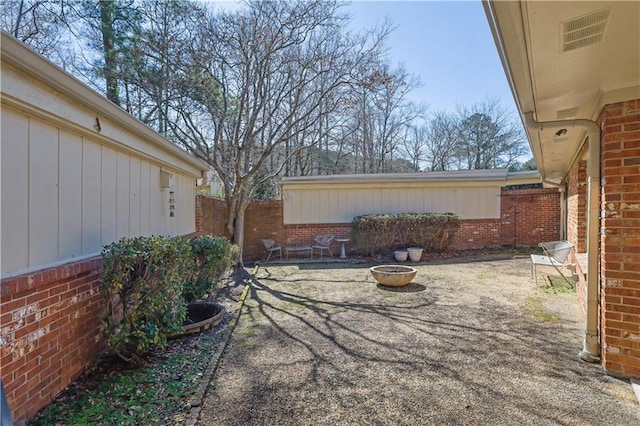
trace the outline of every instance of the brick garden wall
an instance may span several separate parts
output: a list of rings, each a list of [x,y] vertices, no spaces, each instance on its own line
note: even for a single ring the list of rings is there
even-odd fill
[[[501,219],[464,220],[454,239],[453,248],[457,250],[476,249],[488,247],[497,247],[515,244],[521,246],[533,246],[542,241],[555,240],[559,237],[560,212],[559,208],[560,194],[557,189],[524,189],[516,190],[502,191]],[[260,239],[272,238],[281,246],[304,245],[311,245],[315,236],[321,234],[332,234],[336,237],[351,237],[351,223],[332,224],[283,225],[283,206],[281,201],[272,200],[252,202],[246,212],[245,225],[245,243],[244,260],[262,260],[267,254]],[[202,211],[202,218],[197,218],[199,232],[215,235],[225,235],[214,231],[224,229],[224,202],[198,196],[196,212]],[[347,243],[347,251],[351,250],[351,245]]]
[[[601,335],[603,367],[608,374],[625,377],[640,377],[640,99],[636,100],[605,106],[601,118],[602,136],[601,155],[602,204],[601,235]]]
[[[558,240],[560,236],[560,204],[561,200],[559,191],[554,188],[547,189],[540,188],[536,189],[503,190],[501,195],[500,245],[535,246],[541,242]]]
[[[94,258],[2,280],[1,285],[0,355],[1,375],[14,421],[28,419],[51,401],[89,366],[104,347],[99,318],[103,306],[99,290],[102,262],[101,258]]]

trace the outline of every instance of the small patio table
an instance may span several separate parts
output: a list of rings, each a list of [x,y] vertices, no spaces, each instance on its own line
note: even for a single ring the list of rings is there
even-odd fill
[[[285,247],[286,260],[289,260],[289,252],[303,252],[308,250],[310,253],[310,258],[314,257],[313,256],[313,250],[311,246],[291,246],[289,247]]]

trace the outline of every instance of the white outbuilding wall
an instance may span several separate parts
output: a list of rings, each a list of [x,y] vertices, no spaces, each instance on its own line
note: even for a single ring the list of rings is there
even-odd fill
[[[201,177],[206,165],[190,156],[107,100],[3,33],[2,37],[1,124],[1,264],[3,277],[14,275],[99,254],[103,245],[125,237],[145,235],[183,235],[195,232],[195,205],[196,179]]]
[[[305,224],[325,224],[348,223],[356,216],[364,214],[422,213],[457,213],[463,220],[480,219],[500,219],[501,188],[509,185],[541,182],[537,172],[522,172],[510,173],[504,169],[498,170],[483,170],[388,174],[337,175],[283,178],[282,182],[284,225]]]

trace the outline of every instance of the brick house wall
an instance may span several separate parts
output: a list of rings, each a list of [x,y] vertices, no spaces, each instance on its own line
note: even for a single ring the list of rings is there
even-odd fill
[[[602,203],[601,234],[601,275],[600,298],[602,363],[607,374],[624,377],[640,377],[640,99],[605,106],[600,118],[602,131],[601,159]]]
[[[584,158],[588,150],[588,142],[586,142],[577,157],[569,172],[567,183],[567,239],[574,244],[577,253],[586,253],[587,222],[587,162]]]
[[[560,226],[560,194],[558,189],[527,189],[502,191],[501,200],[501,219],[464,220],[454,239],[453,249],[462,250],[513,245],[515,236],[515,244],[521,246],[534,246],[543,241],[558,239]],[[283,203],[278,200],[252,202],[245,213],[245,237],[244,260],[262,260],[267,254],[260,239],[273,239],[282,246],[311,245],[315,236],[321,234],[332,234],[336,237],[351,238],[351,223],[290,225],[283,225]],[[225,215],[224,202],[198,195],[196,211],[203,215],[195,221],[200,224],[197,232],[214,235],[224,235],[224,219]],[[348,253],[352,248],[348,242],[346,246]],[[336,243],[334,252],[340,247]]]
[[[13,420],[23,420],[31,417],[50,402],[91,364],[105,347],[101,335],[101,327],[99,317],[103,304],[99,289],[102,266],[102,259],[98,257],[1,280],[1,305],[0,356],[1,374]]]

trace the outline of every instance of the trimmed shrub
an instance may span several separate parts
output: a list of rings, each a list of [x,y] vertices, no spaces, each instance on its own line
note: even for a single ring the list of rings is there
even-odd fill
[[[460,219],[456,214],[448,213],[442,214],[420,213],[402,213],[400,214],[389,214],[363,215],[355,217],[352,222],[352,237],[356,250],[365,255],[377,254],[399,248],[414,246],[422,247],[427,252],[443,252],[448,249],[460,225]]]
[[[106,300],[106,310],[103,322],[106,340],[111,350],[125,361],[135,361],[141,355],[155,345],[161,347],[166,344],[166,336],[181,329],[186,313],[186,305],[182,295],[184,279],[189,276],[192,262],[190,242],[185,239],[154,236],[146,237],[124,238],[103,248],[103,279],[101,290]]]
[[[232,244],[225,237],[199,236],[189,240],[191,248],[193,264],[191,277],[184,284],[183,294],[187,302],[192,302],[200,299],[208,292],[212,290],[223,274],[235,264],[238,251],[238,246]]]

